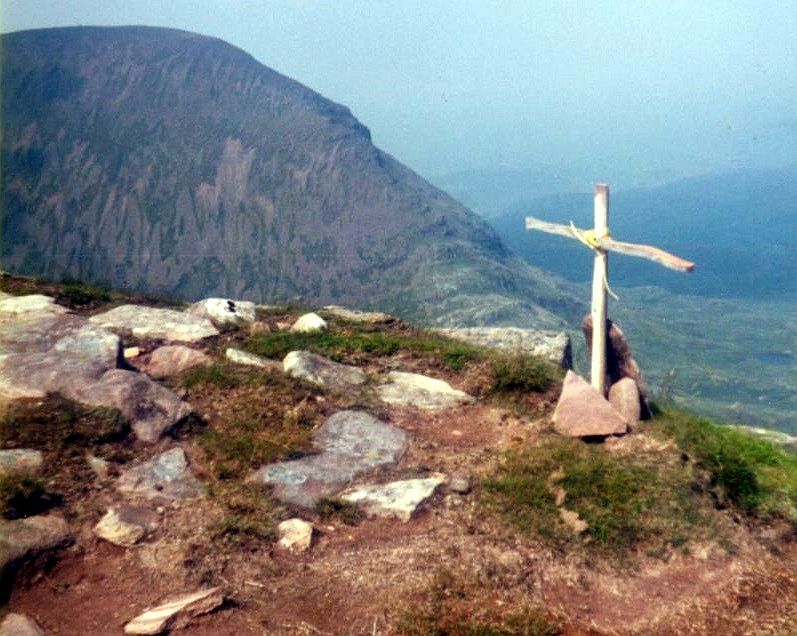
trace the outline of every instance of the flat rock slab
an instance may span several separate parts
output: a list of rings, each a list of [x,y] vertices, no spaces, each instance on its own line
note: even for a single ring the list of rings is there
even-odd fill
[[[292,351],[286,355],[283,361],[283,370],[292,377],[302,379],[321,387],[339,391],[356,391],[366,383],[367,377],[363,371],[356,367],[337,363],[322,356],[305,351]]]
[[[99,379],[106,371],[117,367],[122,357],[119,337],[77,315],[45,311],[33,314],[0,314],[0,397],[11,399],[30,397],[41,398],[49,392],[58,392],[71,399],[85,386]]]
[[[378,312],[368,312],[348,309],[337,305],[328,305],[323,307],[323,311],[332,316],[346,320],[356,322],[360,322],[368,324],[381,324],[393,322],[397,319],[389,314]]]
[[[173,500],[188,499],[202,494],[204,489],[202,484],[191,472],[184,451],[178,447],[160,454],[147,461],[124,472],[117,481],[117,489],[123,494],[129,496],[138,496],[153,500]]]
[[[196,302],[185,311],[192,315],[209,319],[216,327],[237,326],[243,326],[255,321],[255,303],[247,301],[235,300],[220,298],[209,298]]]
[[[311,312],[303,315],[290,327],[290,332],[301,333],[311,333],[326,330],[328,326],[325,320],[315,313]]]
[[[311,508],[323,497],[334,495],[350,483],[357,475],[379,467],[395,464],[405,452],[409,442],[409,435],[401,429],[383,422],[364,412],[342,411],[330,417],[314,434],[314,442],[321,453],[295,460],[271,464],[256,471],[248,480],[273,487],[274,496],[285,503]]]
[[[0,450],[0,476],[5,475],[34,475],[39,473],[43,464],[43,456],[40,450],[29,449],[9,449],[5,450]]]
[[[218,331],[207,318],[195,316],[181,311],[136,305],[122,305],[111,310],[91,317],[90,321],[107,329],[129,331],[136,337],[159,339],[182,342],[191,342],[218,335]]]
[[[386,403],[401,406],[412,406],[425,410],[437,410],[455,407],[474,402],[475,398],[459,390],[453,388],[445,381],[418,374],[393,371],[388,374],[385,383],[376,387],[376,391],[379,398]]]
[[[93,529],[94,534],[100,538],[122,547],[130,547],[134,545],[147,534],[155,530],[159,524],[159,517],[157,513],[147,508],[125,505],[110,508]]]
[[[544,358],[564,368],[568,369],[572,367],[572,349],[570,337],[566,332],[549,331],[508,327],[471,327],[467,328],[445,328],[435,329],[436,333],[470,344],[515,353],[524,353]]]
[[[625,434],[628,430],[628,423],[594,387],[572,371],[568,371],[563,382],[562,392],[553,415],[554,428],[558,434],[573,437],[584,437],[618,435]]]
[[[422,503],[434,494],[435,490],[445,481],[442,477],[432,477],[428,478],[403,480],[380,485],[367,485],[358,487],[341,494],[341,499],[356,505],[363,509],[369,516],[390,517],[396,518],[404,522],[409,521],[413,514]]]
[[[11,577],[7,572],[25,561],[36,557],[45,552],[62,548],[69,544],[72,538],[68,525],[62,517],[54,515],[41,515],[11,521],[0,519],[0,578],[3,582],[2,588],[6,583],[10,583]]]
[[[8,613],[0,623],[0,636],[44,636],[45,633],[34,620],[22,614]]]
[[[54,298],[48,296],[37,294],[17,296],[4,295],[0,300],[0,320],[11,315],[32,315],[48,313],[56,315],[66,313],[67,309],[56,304]]]
[[[123,416],[131,422],[132,429],[139,440],[149,443],[154,443],[168,430],[191,412],[191,407],[180,399],[175,393],[159,385],[143,374],[121,369],[113,369],[106,372],[99,381],[88,386],[77,395],[81,402],[96,405],[111,406],[120,410]]]
[[[152,351],[148,363],[142,368],[149,376],[161,378],[179,374],[193,367],[211,364],[212,360],[206,353],[183,345],[166,345]]]
[[[228,348],[225,353],[225,357],[230,361],[237,364],[252,366],[274,371],[283,371],[284,367],[283,363],[234,348]]]
[[[125,625],[124,634],[159,634],[167,630],[175,630],[187,626],[193,618],[210,612],[221,606],[224,600],[224,596],[220,588],[210,588],[176,597],[156,607],[147,610]]]

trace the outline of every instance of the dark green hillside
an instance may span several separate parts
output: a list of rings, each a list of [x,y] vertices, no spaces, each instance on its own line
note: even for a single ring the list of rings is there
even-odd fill
[[[345,108],[262,65],[246,53],[219,40],[174,30],[135,27],[101,28],[80,27],[19,32],[3,36],[2,95],[2,267],[9,271],[56,279],[67,277],[191,299],[209,295],[228,295],[265,301],[306,300],[382,308],[421,321],[555,325],[560,321],[554,314],[578,315],[580,307],[567,287],[516,259],[484,221],[371,144],[370,132]]]
[[[695,261],[698,267],[693,275],[681,276],[639,260],[621,257],[612,258],[612,283],[619,286],[660,286],[674,292],[705,296],[768,298],[787,296],[797,299],[797,166],[775,170],[750,171],[684,180],[658,188],[612,192],[610,227],[618,240],[655,244]],[[511,248],[533,265],[542,266],[573,281],[588,281],[592,273],[585,250],[577,244],[539,233],[523,232],[523,219],[527,213],[548,220],[565,223],[570,220],[583,227],[592,226],[592,200],[585,187],[585,193],[552,196],[514,205],[511,211],[490,221]]]

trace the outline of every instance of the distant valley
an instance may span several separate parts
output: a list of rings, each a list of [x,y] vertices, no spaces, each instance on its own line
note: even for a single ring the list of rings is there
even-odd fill
[[[659,187],[615,192],[611,198],[610,227],[616,239],[657,245],[697,262],[694,274],[678,274],[639,260],[616,255],[610,258],[610,284],[620,297],[620,302],[610,301],[610,315],[625,329],[647,374],[654,394],[674,399],[706,414],[797,432],[797,334],[794,323],[797,305],[797,169],[785,168],[777,170],[749,171],[685,180]],[[592,227],[592,199],[588,193],[553,195],[511,205],[511,211],[490,220],[503,239],[530,264],[539,265],[582,285],[582,295],[588,297],[587,281],[591,275],[591,253],[577,242],[523,230],[525,214],[562,223],[572,220],[580,227]],[[580,365],[587,368],[582,346]]]

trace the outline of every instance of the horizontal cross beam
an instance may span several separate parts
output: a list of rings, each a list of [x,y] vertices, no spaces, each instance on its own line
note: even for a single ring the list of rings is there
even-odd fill
[[[603,237],[594,237],[597,249],[643,258],[660,264],[670,269],[683,272],[690,272],[694,270],[694,263],[681,258],[653,246],[616,241],[608,236]],[[536,230],[569,238],[579,240],[578,236],[576,236],[570,226],[546,222],[534,217],[526,217],[526,230]],[[582,235],[587,231],[578,230]]]

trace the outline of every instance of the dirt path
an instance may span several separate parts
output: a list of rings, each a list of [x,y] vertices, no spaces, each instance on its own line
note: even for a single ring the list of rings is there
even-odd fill
[[[269,544],[241,544],[222,554],[207,544],[203,528],[221,513],[212,501],[201,499],[166,511],[163,531],[143,544],[127,550],[96,540],[85,523],[77,542],[49,573],[16,587],[8,608],[34,616],[49,634],[121,634],[124,624],[144,608],[175,592],[209,584],[223,585],[230,600],[225,609],[198,620],[182,632],[186,634],[388,634],[400,620],[432,607],[473,617],[503,615],[522,607],[540,608],[566,634],[783,634],[797,622],[797,547],[790,543],[766,550],[742,526],[732,527],[735,554],[713,544],[692,547],[690,554],[676,553],[655,558],[639,556],[631,568],[617,569],[573,555],[557,554],[486,516],[478,501],[478,488],[468,495],[439,492],[410,523],[366,519],[354,525],[315,516],[317,535],[310,553],[299,557],[277,552]],[[502,409],[480,404],[435,414],[393,409],[390,420],[413,433],[413,446],[393,472],[399,476],[427,470],[464,473],[477,477],[489,470],[505,448],[532,440],[543,424],[526,421]]]

